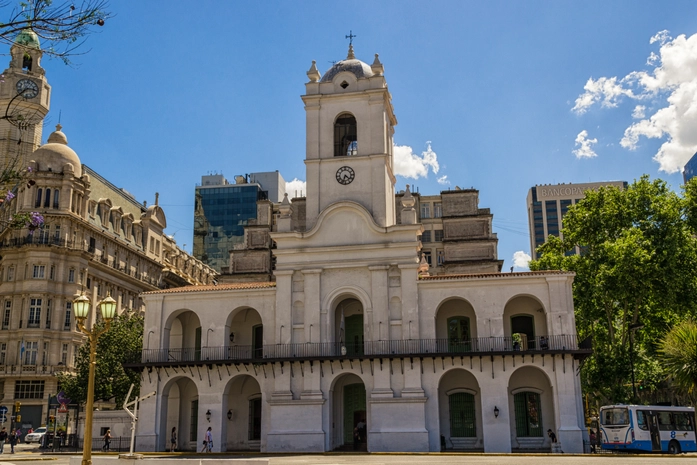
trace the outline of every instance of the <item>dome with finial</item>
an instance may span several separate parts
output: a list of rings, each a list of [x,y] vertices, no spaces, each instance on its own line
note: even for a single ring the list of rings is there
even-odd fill
[[[15,39],[14,43],[17,44],[22,45],[26,47],[40,49],[40,44],[38,35],[30,28],[25,28],[19,33]]]
[[[375,74],[372,69],[371,66],[357,59],[356,59],[352,45],[349,45],[349,51],[346,59],[335,63],[324,75],[319,82],[330,82],[335,76],[341,72],[346,71],[353,73],[358,79],[371,77]]]
[[[64,167],[68,164],[72,165],[74,172],[81,173],[81,162],[76,152],[69,147],[66,135],[61,131],[62,125],[58,124],[55,132],[51,133],[46,144],[43,145],[33,152],[32,157],[38,165],[37,169],[41,171],[46,171],[63,172]]]

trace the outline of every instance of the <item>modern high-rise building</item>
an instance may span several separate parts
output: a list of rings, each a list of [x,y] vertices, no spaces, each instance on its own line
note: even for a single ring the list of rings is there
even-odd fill
[[[609,181],[577,184],[537,185],[529,190],[527,198],[527,207],[530,232],[531,254],[533,259],[537,259],[536,248],[543,244],[550,235],[560,236],[563,218],[570,206],[584,198],[586,190],[595,190],[601,187],[614,186],[622,189],[628,184],[624,181]]]
[[[685,164],[683,172],[683,178],[685,184],[691,179],[697,175],[697,153],[691,157],[689,161]]]
[[[222,174],[208,175],[202,176],[201,185],[196,187],[195,194],[194,229],[194,240],[193,255],[219,272],[228,267],[229,253],[236,245],[243,243],[244,227],[257,219],[257,208],[256,204],[258,200],[269,200],[276,203],[281,201],[285,192],[285,181],[278,171],[235,176],[235,184],[230,184]]]

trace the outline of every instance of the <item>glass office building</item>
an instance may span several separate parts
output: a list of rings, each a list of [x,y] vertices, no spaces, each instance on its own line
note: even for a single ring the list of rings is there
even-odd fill
[[[222,175],[202,176],[201,185],[196,187],[195,197],[194,228],[194,239],[193,256],[220,272],[229,265],[229,251],[233,249],[236,244],[242,244],[244,237],[244,228],[250,221],[256,219],[257,211],[256,201],[267,199],[278,202],[275,198],[269,198],[269,193],[259,182],[247,182],[252,176],[236,176],[236,184],[229,184]],[[263,174],[272,175],[274,190],[280,183],[285,190],[285,182],[278,172]]]
[[[683,174],[684,183],[687,183],[691,179],[697,174],[697,152],[689,160],[684,167]]]

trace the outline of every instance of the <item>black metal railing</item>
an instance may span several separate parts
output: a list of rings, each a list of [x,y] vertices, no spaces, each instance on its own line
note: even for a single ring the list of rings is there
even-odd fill
[[[53,452],[78,452],[83,450],[84,442],[84,438],[78,438],[73,434],[67,436],[58,436],[54,437],[52,433],[49,433],[49,436],[44,436],[44,440],[41,442],[40,449],[44,449]],[[108,451],[105,447],[105,442],[103,437],[97,437],[92,439],[91,451],[118,452],[130,452],[130,436],[111,437]],[[134,447],[137,443],[137,436],[134,442]]]
[[[223,347],[181,348],[165,349],[146,349],[142,351],[142,363],[163,363],[225,361],[262,361],[325,358],[369,358],[375,356],[430,356],[495,353],[501,354],[564,352],[590,352],[590,345],[584,340],[584,347],[580,347],[577,335],[557,335],[555,336],[541,336],[522,340],[511,337],[487,337],[462,340],[440,339],[424,339],[367,341],[362,344],[348,344],[340,342],[318,343],[276,344],[262,346],[238,345]]]

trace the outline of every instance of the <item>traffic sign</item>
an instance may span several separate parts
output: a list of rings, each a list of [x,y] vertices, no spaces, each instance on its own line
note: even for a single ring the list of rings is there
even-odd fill
[[[0,414],[0,423],[4,423],[7,422],[7,418],[5,414]]]
[[[0,406],[0,415],[4,415],[8,412],[8,408],[5,406]]]

